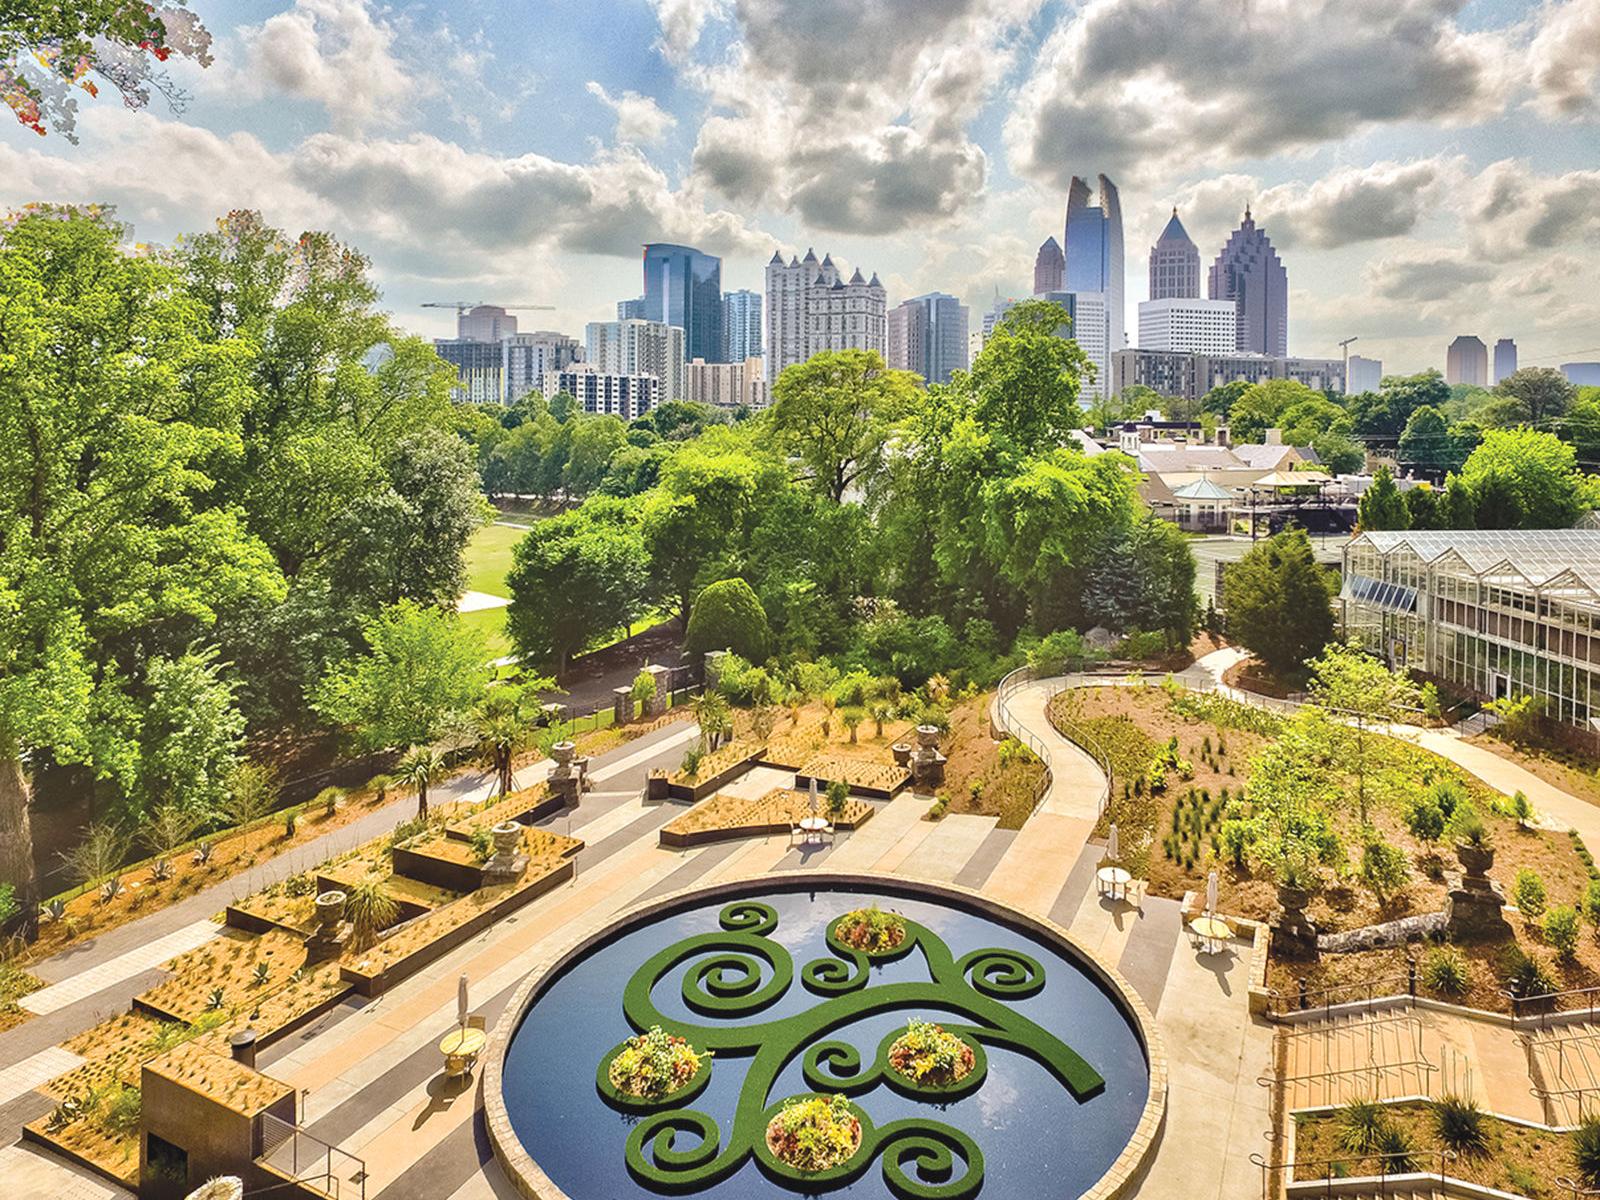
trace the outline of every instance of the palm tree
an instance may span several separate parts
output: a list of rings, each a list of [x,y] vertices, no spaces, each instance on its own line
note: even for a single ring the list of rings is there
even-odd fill
[[[849,741],[853,744],[857,742],[857,729],[862,722],[866,714],[860,707],[850,706],[840,711],[840,717],[849,734]]]
[[[702,738],[702,744],[707,752],[715,749],[719,739],[730,727],[730,717],[728,704],[721,694],[713,691],[706,691],[693,702],[693,707]]]
[[[393,923],[398,914],[398,906],[378,882],[369,880],[355,885],[347,892],[345,914],[351,925],[352,945],[354,949],[363,950],[373,945],[379,932]]]
[[[428,812],[428,788],[430,783],[442,774],[444,767],[444,755],[434,746],[413,746],[399,762],[395,778],[400,782],[416,790],[418,799],[418,817],[425,817]]]
[[[868,710],[875,724],[875,736],[879,738],[883,737],[883,726],[891,710],[889,704],[882,700],[877,700],[870,705]]]

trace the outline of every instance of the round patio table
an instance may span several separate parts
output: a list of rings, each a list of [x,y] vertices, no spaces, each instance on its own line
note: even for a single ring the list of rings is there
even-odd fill
[[[1123,898],[1126,898],[1127,889],[1132,880],[1132,874],[1122,867],[1101,867],[1097,872],[1097,879],[1100,884],[1102,893],[1108,894],[1115,898],[1120,887]]]
[[[467,1073],[488,1042],[485,1030],[467,1027],[454,1029],[440,1040],[439,1049],[446,1059],[446,1076],[456,1077]]]
[[[1233,931],[1226,921],[1213,916],[1202,916],[1191,921],[1190,928],[1201,938],[1206,953],[1218,953],[1224,943],[1232,939]]]
[[[804,833],[806,842],[820,841],[823,833],[831,827],[826,818],[819,816],[803,818],[799,823],[799,828]]]

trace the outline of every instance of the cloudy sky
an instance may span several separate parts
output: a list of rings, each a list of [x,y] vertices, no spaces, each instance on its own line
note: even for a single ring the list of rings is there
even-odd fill
[[[447,334],[454,321],[420,302],[461,298],[554,305],[524,321],[575,332],[639,289],[639,244],[682,240],[724,257],[724,286],[760,288],[766,258],[811,247],[883,276],[892,301],[935,288],[960,294],[977,309],[1028,288],[1037,244],[1060,228],[1068,178],[1108,173],[1123,191],[1130,309],[1146,295],[1146,251],[1175,204],[1208,263],[1249,200],[1289,267],[1291,352],[1331,356],[1344,336],[1397,371],[1441,365],[1455,333],[1516,337],[1526,364],[1600,357],[1600,0],[1086,0],[396,0],[196,0],[216,39],[214,66],[176,70],[193,99],[185,113],[124,111],[112,97],[82,105],[78,145],[0,123],[0,208],[31,200],[113,202],[141,240],[164,241],[233,207],[256,207],[287,229],[327,228],[367,252],[399,321],[421,333]]]

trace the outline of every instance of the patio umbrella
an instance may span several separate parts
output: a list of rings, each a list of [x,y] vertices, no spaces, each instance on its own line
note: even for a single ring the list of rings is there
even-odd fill
[[[1109,828],[1107,841],[1106,858],[1115,863],[1120,857],[1119,836],[1117,825],[1113,822]]]
[[[820,812],[817,781],[815,777],[810,780],[809,795],[809,806],[811,815],[816,816]]]
[[[1207,916],[1214,913],[1218,902],[1219,880],[1217,871],[1213,868],[1208,874],[1207,880],[1206,903],[1206,910]]]
[[[468,977],[464,973],[459,977],[458,986],[458,1024],[464,1029],[468,1022],[469,1006]]]

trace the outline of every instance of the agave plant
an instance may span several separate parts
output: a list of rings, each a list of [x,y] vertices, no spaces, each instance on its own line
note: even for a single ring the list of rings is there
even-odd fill
[[[193,861],[196,866],[203,866],[209,864],[214,852],[214,845],[209,841],[203,841],[198,844],[193,853]]]
[[[258,962],[255,966],[251,977],[252,983],[257,987],[263,986],[268,982],[270,971],[268,964],[264,962]]]
[[[171,860],[163,857],[156,860],[151,869],[151,878],[155,881],[163,882],[172,878],[174,870]]]
[[[103,882],[98,889],[99,902],[104,905],[111,902],[126,891],[120,879],[112,878]]]
[[[225,995],[224,991],[220,986],[212,989],[208,996],[207,1004],[207,1008],[214,1011],[222,1008],[225,1002]]]
[[[65,903],[59,899],[53,899],[41,906],[40,913],[42,918],[54,922],[62,920],[65,915],[66,909]]]

